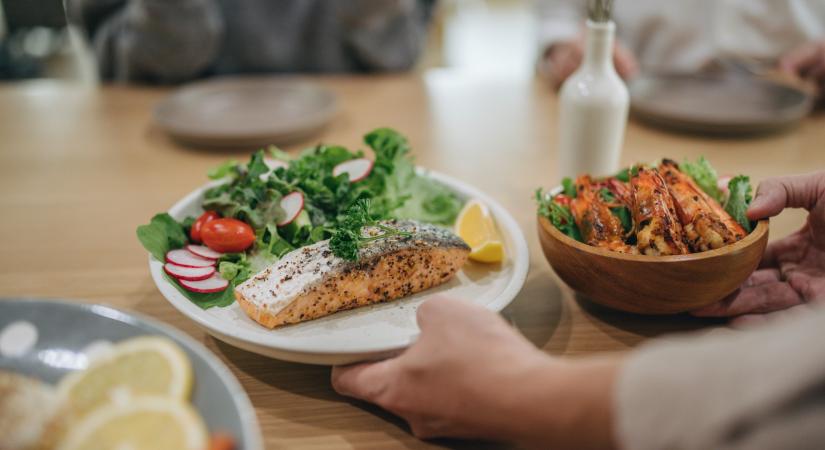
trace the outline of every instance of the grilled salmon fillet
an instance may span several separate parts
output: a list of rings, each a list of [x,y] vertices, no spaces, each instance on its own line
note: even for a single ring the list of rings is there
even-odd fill
[[[387,226],[409,232],[411,236],[394,236],[369,242],[359,249],[358,261],[348,261],[333,255],[327,240],[292,251],[277,262],[235,288],[235,296],[239,304],[249,317],[268,328],[311,320],[340,311],[401,298],[433,287],[449,280],[466,262],[471,249],[464,241],[448,230],[436,226],[407,220],[382,222]],[[381,234],[374,228],[366,227],[363,232],[367,235]]]

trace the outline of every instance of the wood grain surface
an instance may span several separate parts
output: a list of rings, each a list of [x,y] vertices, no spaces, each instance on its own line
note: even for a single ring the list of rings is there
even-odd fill
[[[431,447],[492,448],[498,444],[451,441],[418,442],[401,421],[375,408],[339,397],[329,387],[329,368],[269,360],[213,340],[169,305],[153,285],[147,266],[147,256],[135,237],[135,228],[205,181],[205,171],[228,158],[245,158],[251,148],[234,152],[186,148],[174,144],[151,123],[152,107],[170,91],[159,88],[115,87],[91,88],[51,81],[0,84],[0,240],[0,297],[56,297],[107,304],[152,316],[186,331],[211,349],[233,370],[253,400],[268,449],[425,448]],[[362,134],[377,126],[392,126],[409,136],[418,163],[474,184],[505,205],[521,225],[531,249],[531,270],[522,292],[503,314],[534,343],[553,355],[571,356],[625,350],[662,333],[692,330],[719,323],[685,316],[647,317],[610,311],[573,296],[551,271],[538,245],[533,192],[536,187],[556,185],[554,170],[557,115],[555,93],[538,81],[474,77],[443,71],[421,75],[374,77],[330,77],[314,79],[336,92],[342,109],[329,127],[313,139],[287,147],[290,151],[320,141],[360,147]],[[788,132],[746,140],[716,139],[671,134],[629,123],[622,162],[651,161],[666,155],[677,160],[706,155],[721,173],[746,173],[757,181],[773,175],[807,172],[825,168],[825,118],[816,115]],[[792,210],[771,221],[771,239],[783,236],[800,227],[805,215]]]

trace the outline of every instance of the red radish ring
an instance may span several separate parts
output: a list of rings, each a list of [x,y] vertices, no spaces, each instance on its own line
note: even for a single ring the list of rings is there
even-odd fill
[[[216,260],[223,256],[224,254],[211,249],[208,247],[200,245],[192,245],[190,244],[185,246],[186,250],[187,250],[196,255],[206,259]]]
[[[229,284],[228,280],[222,278],[219,273],[215,273],[208,278],[196,281],[183,280],[179,280],[180,284],[186,289],[192,292],[201,293],[211,293],[223,291],[227,288]]]
[[[196,281],[208,278],[214,274],[216,270],[213,266],[205,267],[187,267],[181,266],[171,263],[164,263],[164,271],[171,276],[179,280]]]
[[[298,191],[289,193],[281,199],[280,204],[281,208],[285,211],[285,219],[276,224],[279,226],[285,226],[295,220],[303,209],[304,203],[304,197],[302,193]]]
[[[185,249],[177,249],[171,250],[166,254],[166,261],[179,266],[194,268],[199,267],[209,267],[215,265],[215,261],[210,259],[204,258],[193,253]]]
[[[336,177],[345,173],[348,175],[350,182],[357,182],[362,180],[370,174],[374,164],[374,161],[364,158],[359,158],[357,159],[349,160],[336,165],[333,169],[332,174]]]
[[[717,182],[717,186],[726,196],[729,192],[729,188],[728,185],[729,183],[733,177],[730,175],[723,175],[718,178]]]

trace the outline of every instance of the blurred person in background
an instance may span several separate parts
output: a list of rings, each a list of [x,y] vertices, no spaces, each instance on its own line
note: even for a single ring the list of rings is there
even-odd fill
[[[406,419],[415,436],[481,438],[516,442],[528,448],[591,449],[821,449],[825,443],[825,295],[825,171],[813,174],[769,179],[762,182],[747,214],[752,219],[772,217],[786,208],[804,208],[810,211],[805,225],[798,232],[769,244],[760,267],[733,297],[694,313],[707,316],[729,316],[746,329],[652,340],[626,354],[560,360],[539,350],[495,313],[471,302],[443,298],[430,300],[419,306],[417,317],[421,333],[416,342],[399,356],[382,361],[333,368],[332,384],[339,393],[374,403]]]
[[[618,73],[627,80],[640,72],[697,72],[712,66],[714,62],[734,61],[759,70],[775,68],[792,76],[813,81],[822,93],[825,86],[825,0],[635,0],[614,2],[613,18],[617,26],[617,42],[614,53],[614,62]],[[586,0],[538,0],[537,7],[540,18],[539,37],[543,52],[538,68],[557,88],[574,72],[581,62],[583,47],[582,27],[585,19]]]
[[[174,83],[217,74],[285,72],[359,72],[407,70],[414,65],[423,47],[435,0],[281,0],[66,0],[70,19],[80,24],[86,31],[98,61],[101,78],[105,80]]]

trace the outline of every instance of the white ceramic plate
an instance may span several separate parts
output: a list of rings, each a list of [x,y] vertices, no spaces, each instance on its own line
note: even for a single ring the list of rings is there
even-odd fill
[[[515,298],[525,281],[529,263],[528,248],[523,234],[512,216],[498,203],[477,189],[450,177],[433,172],[425,172],[430,177],[450,188],[463,199],[478,198],[489,206],[504,240],[507,257],[503,263],[493,265],[470,262],[448,283],[403,299],[337,313],[320,319],[269,330],[248,318],[237,304],[222,308],[202,309],[182,295],[163,275],[162,263],[149,255],[149,263],[152,276],[161,293],[179,311],[197,323],[213,336],[230,344],[259,354],[279,359],[312,364],[344,364],[385,357],[405,348],[417,338],[416,309],[421,303],[436,294],[469,299],[494,311],[500,311]],[[168,211],[176,219],[199,215],[202,196],[208,185],[191,192]]]

